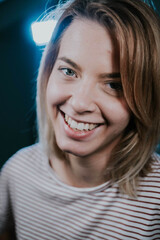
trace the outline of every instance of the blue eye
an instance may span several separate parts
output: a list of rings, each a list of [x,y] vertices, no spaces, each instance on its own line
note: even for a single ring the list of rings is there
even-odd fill
[[[60,68],[60,69],[65,75],[73,77],[76,77],[76,74],[72,69],[68,68]]]

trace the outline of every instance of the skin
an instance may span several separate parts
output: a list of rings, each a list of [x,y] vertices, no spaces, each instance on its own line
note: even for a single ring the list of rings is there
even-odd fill
[[[123,96],[123,92],[121,88],[119,70],[118,49],[113,42],[112,38],[107,30],[97,23],[87,20],[77,19],[73,21],[64,34],[61,40],[60,50],[48,82],[46,97],[48,113],[54,129],[57,144],[61,150],[68,153],[68,161],[62,161],[53,155],[51,158],[51,165],[54,170],[62,181],[72,186],[79,187],[90,187],[95,186],[104,182],[103,176],[103,172],[106,168],[109,160],[111,152],[120,140],[122,135],[128,124],[130,119],[130,111]],[[80,131],[71,129],[64,119],[64,113],[77,122],[99,124],[96,128],[91,131]]]

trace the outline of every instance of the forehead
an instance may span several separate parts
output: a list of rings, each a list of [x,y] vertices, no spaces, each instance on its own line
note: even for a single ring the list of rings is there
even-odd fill
[[[61,40],[59,54],[61,56],[65,56],[69,58],[73,59],[79,62],[80,61],[82,60],[89,64],[90,63],[97,62],[104,63],[109,62],[109,59],[112,63],[113,59],[116,65],[118,62],[118,54],[117,47],[114,42],[112,37],[108,30],[96,22],[90,20],[84,19],[75,19],[67,29],[63,35],[63,36]]]
[[[108,31],[104,27],[97,23],[97,22],[85,19],[75,19],[67,29],[64,34],[60,43],[67,46],[74,43],[79,44],[81,47],[82,39],[86,47],[93,46],[97,48],[98,44],[99,46],[99,50],[101,45],[103,47],[105,44],[106,46],[106,50],[111,51],[113,47],[113,42],[111,37]],[[106,43],[107,40],[107,45]]]

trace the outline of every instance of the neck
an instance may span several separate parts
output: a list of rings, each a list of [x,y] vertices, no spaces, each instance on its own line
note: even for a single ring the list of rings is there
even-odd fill
[[[51,158],[51,166],[57,174],[60,179],[65,183],[72,186],[77,187],[92,187],[97,186],[105,182],[104,176],[104,172],[107,166],[107,163],[109,159],[109,156],[107,155],[100,156],[99,154],[95,154],[90,157],[78,157],[71,154],[68,154],[68,159],[64,161],[54,157]]]

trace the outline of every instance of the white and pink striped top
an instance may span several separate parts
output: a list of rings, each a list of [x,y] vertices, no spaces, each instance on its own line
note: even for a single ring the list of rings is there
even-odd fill
[[[142,179],[138,191],[138,195],[137,199],[132,199],[126,195],[122,195],[119,191],[117,185],[111,186],[108,182],[95,188],[77,188],[69,186],[59,180],[50,166],[47,159],[39,143],[30,147],[21,150],[12,157],[5,165],[2,170],[0,178],[0,233],[6,227],[7,223],[11,223],[13,217],[15,225],[17,238],[19,240],[84,240],[82,239],[97,240],[105,239],[112,240],[160,240],[160,159],[156,158],[153,167],[153,172],[149,174],[146,178]]]

